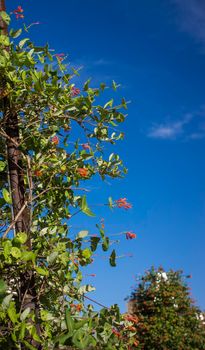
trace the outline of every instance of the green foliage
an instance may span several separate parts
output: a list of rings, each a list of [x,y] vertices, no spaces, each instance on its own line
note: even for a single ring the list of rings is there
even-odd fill
[[[113,153],[107,157],[103,152],[103,144],[108,143],[112,145],[118,140],[123,138],[123,134],[117,131],[117,127],[125,118],[121,110],[127,106],[123,99],[121,105],[114,106],[113,98],[102,107],[98,101],[105,88],[104,83],[98,88],[91,88],[90,81],[86,82],[81,95],[72,82],[73,77],[77,72],[67,67],[47,46],[43,47],[36,47],[29,38],[21,38],[22,32],[21,28],[16,30],[10,29],[9,36],[0,34],[0,132],[0,169],[2,173],[0,195],[1,228],[0,253],[0,347],[4,349],[37,349],[37,344],[45,350],[55,349],[73,346],[79,349],[94,348],[114,350],[127,348],[133,341],[124,327],[124,320],[116,306],[96,312],[84,305],[84,294],[94,289],[89,285],[83,285],[81,267],[91,263],[93,253],[100,245],[105,252],[109,249],[109,240],[102,227],[98,226],[100,237],[89,237],[87,231],[83,230],[73,239],[72,232],[68,223],[72,216],[79,212],[91,217],[95,216],[87,204],[87,198],[80,186],[86,186],[86,182],[98,174],[103,180],[108,177],[115,178],[122,176],[125,171],[119,156]],[[28,232],[14,232],[17,219],[13,221],[14,209],[13,200],[16,194],[11,189],[8,173],[7,142],[9,138],[5,124],[5,115],[17,115],[17,130],[20,137],[14,142],[18,155],[18,166],[25,193],[25,206],[29,221]],[[110,265],[115,266],[116,253],[113,249],[110,258]],[[9,16],[2,11],[1,16],[6,25],[10,22]],[[72,136],[78,132],[79,139],[73,143]],[[113,328],[122,333],[120,337],[113,332]],[[113,87],[116,91],[117,85],[113,80]],[[111,198],[108,205],[113,206]],[[82,146],[89,143],[89,147]]]
[[[171,270],[166,272],[161,268],[157,269],[151,268],[141,279],[129,298],[129,303],[133,314],[138,318],[138,322],[136,326],[137,334],[137,339],[139,343],[138,349],[157,349],[162,350],[166,349],[173,350],[179,349],[194,350],[205,349],[205,319],[203,314],[198,307],[194,305],[192,300],[189,295],[189,289],[185,281],[182,271],[175,271]]]

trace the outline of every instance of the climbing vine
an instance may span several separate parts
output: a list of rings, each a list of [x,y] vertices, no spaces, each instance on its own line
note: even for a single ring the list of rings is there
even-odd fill
[[[93,348],[108,349],[127,349],[133,347],[133,333],[130,329],[132,320],[121,315],[117,305],[103,309],[99,312],[94,311],[91,305],[85,306],[86,293],[92,290],[92,286],[83,284],[82,267],[92,263],[93,255],[99,246],[106,252],[109,248],[109,237],[105,234],[104,224],[97,225],[98,235],[93,237],[83,228],[74,238],[70,223],[74,215],[81,213],[93,218],[95,214],[90,208],[86,184],[97,175],[101,179],[121,177],[126,171],[118,154],[104,152],[104,144],[113,145],[124,137],[117,127],[126,119],[123,110],[128,109],[124,99],[116,106],[112,98],[102,106],[101,96],[107,87],[103,84],[96,88],[88,80],[81,89],[72,82],[79,72],[66,65],[66,55],[52,52],[48,45],[39,48],[28,37],[29,26],[16,29],[10,28],[10,16],[1,7],[0,65],[0,231],[1,235],[0,246],[0,347],[6,349],[68,349],[69,345],[81,349]],[[106,207],[130,209],[131,205],[125,197],[114,201],[109,197]],[[20,5],[11,15],[18,20],[23,19],[25,13]],[[116,253],[114,249],[110,253],[110,265],[115,266]],[[126,239],[133,239],[136,235],[132,232],[125,232]],[[117,90],[117,84],[113,80],[112,89]]]

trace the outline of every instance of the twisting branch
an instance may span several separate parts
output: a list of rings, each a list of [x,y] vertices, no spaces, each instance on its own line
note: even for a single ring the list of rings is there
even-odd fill
[[[26,207],[28,203],[28,201],[26,201],[23,206],[22,206],[20,210],[16,216],[12,221],[10,225],[5,232],[2,237],[4,240],[11,229],[12,229],[21,215]]]

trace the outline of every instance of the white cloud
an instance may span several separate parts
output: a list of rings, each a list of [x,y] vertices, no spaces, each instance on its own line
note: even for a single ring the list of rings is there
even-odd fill
[[[178,136],[184,132],[184,126],[190,122],[193,117],[193,115],[191,114],[186,114],[183,119],[178,121],[166,123],[155,125],[150,129],[147,135],[147,136],[151,138],[166,139],[174,139]]]

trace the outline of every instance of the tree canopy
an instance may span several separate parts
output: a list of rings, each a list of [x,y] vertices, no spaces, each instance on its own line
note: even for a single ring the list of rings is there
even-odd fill
[[[137,338],[139,342],[139,349],[180,350],[201,350],[205,348],[205,319],[202,312],[194,303],[190,296],[190,291],[185,279],[191,276],[184,276],[182,271],[176,271],[170,270],[166,272],[162,267],[156,269],[153,267],[147,271],[143,277],[139,279],[137,285],[133,290],[128,302],[130,310],[138,319],[136,326],[137,332]]]

